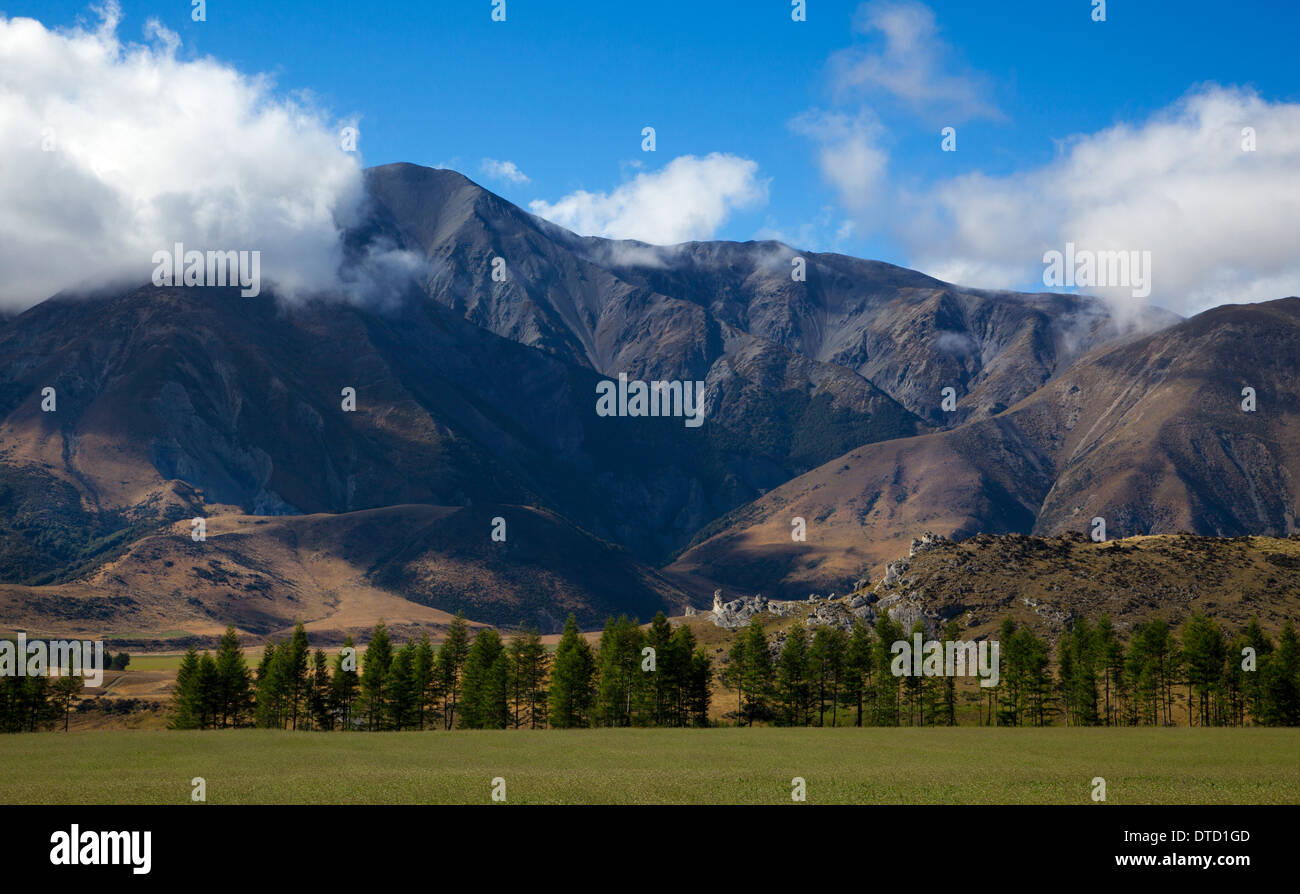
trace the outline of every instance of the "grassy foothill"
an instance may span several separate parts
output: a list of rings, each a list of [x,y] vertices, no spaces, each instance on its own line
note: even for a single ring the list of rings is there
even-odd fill
[[[1107,804],[1300,803],[1300,729],[1002,728],[712,728],[322,734],[254,729],[200,732],[123,730],[0,736],[0,803],[189,803],[193,777],[206,779],[208,803],[491,803],[492,779],[504,777],[509,804],[615,803],[790,804],[792,778],[806,779],[808,803],[872,804],[1049,803],[1090,804],[1094,776],[1106,779]]]

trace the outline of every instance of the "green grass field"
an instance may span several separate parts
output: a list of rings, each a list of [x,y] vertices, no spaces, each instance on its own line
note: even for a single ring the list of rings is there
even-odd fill
[[[0,738],[0,803],[188,803],[193,776],[206,778],[208,803],[491,803],[491,778],[504,777],[508,803],[791,803],[791,778],[805,778],[808,803],[1091,803],[1091,779],[1105,777],[1108,803],[1300,803],[1300,729],[1267,729],[755,729],[621,730],[318,734],[252,730],[218,732],[112,731],[7,735]]]

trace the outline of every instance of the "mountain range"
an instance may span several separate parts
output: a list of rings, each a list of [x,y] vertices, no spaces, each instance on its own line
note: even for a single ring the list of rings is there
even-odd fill
[[[399,628],[438,628],[457,610],[476,622],[556,629],[570,611],[589,627],[611,614],[678,614],[719,588],[783,598],[849,590],[902,553],[921,529],[947,535],[1084,532],[1100,516],[1112,534],[1288,535],[1296,530],[1299,298],[1220,307],[1186,320],[1152,309],[1118,320],[1103,302],[1076,294],[1032,294],[964,288],[889,264],[797,250],[777,242],[702,242],[665,246],[578,236],[526,212],[452,171],[397,163],[367,170],[368,212],[344,239],[352,260],[394,250],[417,260],[416,274],[366,298],[240,298],[237,289],[140,286],[61,294],[0,322],[0,618],[12,629],[139,641],[209,637],[231,622],[253,635],[275,635],[301,616],[325,640],[366,629],[381,615]],[[596,385],[623,373],[631,380],[704,382],[705,424],[692,429],[679,418],[596,415]],[[1242,388],[1254,388],[1256,409],[1242,410]],[[205,539],[192,538],[192,518],[205,518]],[[58,397],[54,411],[41,408],[46,387]]]

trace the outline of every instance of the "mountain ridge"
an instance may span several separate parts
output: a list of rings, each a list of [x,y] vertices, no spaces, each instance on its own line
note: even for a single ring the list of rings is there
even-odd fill
[[[607,613],[700,604],[714,586],[782,594],[842,589],[891,558],[923,527],[952,535],[1073,530],[1093,508],[1090,484],[1131,462],[1143,469],[1140,498],[1129,505],[1112,486],[1107,509],[1117,532],[1195,522],[1231,534],[1248,525],[1294,527],[1294,454],[1281,446],[1291,420],[1257,417],[1235,437],[1221,408],[1196,414],[1193,451],[1178,450],[1172,415],[1154,453],[1140,420],[1155,418],[1161,401],[1138,392],[1158,386],[1185,414],[1211,391],[1186,384],[1246,353],[1244,338],[1274,345],[1242,373],[1259,380],[1261,406],[1290,407],[1297,395],[1284,369],[1292,312],[1245,310],[1183,320],[1152,310],[1144,319],[1152,334],[1126,329],[1094,298],[967,289],[892,264],[796,250],[777,242],[695,242],[669,246],[577,236],[523,210],[455,173],[400,163],[367,169],[368,215],[344,235],[349,258],[395,249],[419,260],[424,271],[374,301],[240,299],[235,289],[137,287],[88,298],[60,295],[0,323],[0,533],[0,581],[8,587],[76,586],[186,519],[341,517],[414,505],[444,508],[475,524],[442,537],[401,568],[371,561],[350,579],[425,607],[474,611],[474,620],[551,626],[563,604],[590,626]],[[672,419],[596,417],[595,385],[621,372],[635,379],[704,381],[707,422],[696,431]],[[554,555],[581,557],[550,577],[550,597],[523,597],[529,582],[499,564],[516,546],[493,553],[479,506],[512,507]],[[802,512],[812,545],[791,541],[791,518]],[[544,568],[547,556],[519,543],[522,566]],[[1232,486],[1251,496],[1250,518],[1233,508]],[[41,388],[57,389],[58,411],[41,411]],[[356,412],[339,405],[343,388],[356,388]],[[201,574],[173,589],[206,592]],[[958,396],[955,412],[940,406],[946,386]],[[267,585],[297,594],[289,574]],[[1103,427],[1085,450],[1084,424]],[[9,611],[21,612],[20,590],[10,589]],[[300,576],[311,572],[298,558],[283,558]],[[1139,374],[1142,385],[1125,389],[1121,375]],[[807,280],[790,275],[802,257]]]

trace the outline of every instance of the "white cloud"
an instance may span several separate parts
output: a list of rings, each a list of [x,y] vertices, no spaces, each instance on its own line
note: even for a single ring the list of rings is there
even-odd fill
[[[121,12],[113,2],[102,9],[103,23],[93,29],[49,30],[33,19],[0,17],[0,270],[0,304],[22,308],[82,282],[118,279],[145,284],[151,280],[153,252],[180,242],[193,249],[261,250],[263,276],[286,294],[332,287],[341,255],[338,224],[349,222],[362,197],[361,159],[341,150],[339,130],[348,122],[331,122],[306,101],[277,98],[268,79],[246,76],[210,58],[178,60],[179,37],[151,20],[145,28],[148,44],[123,44],[116,35]]]
[[[513,161],[501,161],[490,158],[484,158],[481,163],[481,169],[488,178],[513,184],[521,184],[530,182],[530,178],[523,173]]]
[[[767,202],[767,183],[758,178],[758,163],[729,154],[713,153],[701,158],[689,155],[677,157],[659,171],[641,172],[609,193],[579,190],[551,203],[540,199],[529,203],[533,213],[581,234],[665,244],[710,239],[734,210],[759,206]]]
[[[818,164],[823,177],[835,188],[843,205],[854,214],[863,214],[881,198],[889,154],[879,145],[884,131],[875,119],[865,110],[853,117],[841,113],[824,112],[814,109],[800,115],[790,122],[791,129],[814,140],[818,145]]]
[[[956,54],[940,37],[934,14],[926,5],[915,0],[871,0],[858,8],[854,18],[854,31],[880,39],[871,46],[856,46],[835,53],[829,61],[836,95],[890,96],[917,112],[944,116],[949,123],[978,117],[1001,118],[1003,113],[987,98],[987,80],[982,74],[968,70],[946,71]]]
[[[989,287],[1021,287],[1041,281],[1043,252],[1073,243],[1081,249],[1152,251],[1152,302],[1186,314],[1224,303],[1249,302],[1300,294],[1300,256],[1295,247],[1295,234],[1300,231],[1300,104],[1268,102],[1249,90],[1213,86],[1198,89],[1140,125],[1121,124],[1097,133],[1070,138],[1059,157],[1042,167],[998,178],[976,174],[943,181],[920,194],[903,197],[893,219],[908,222],[901,233],[916,265],[939,277]],[[1257,134],[1257,152],[1242,151],[1242,129],[1253,126]],[[1093,289],[1117,301],[1132,302],[1131,289]]]

